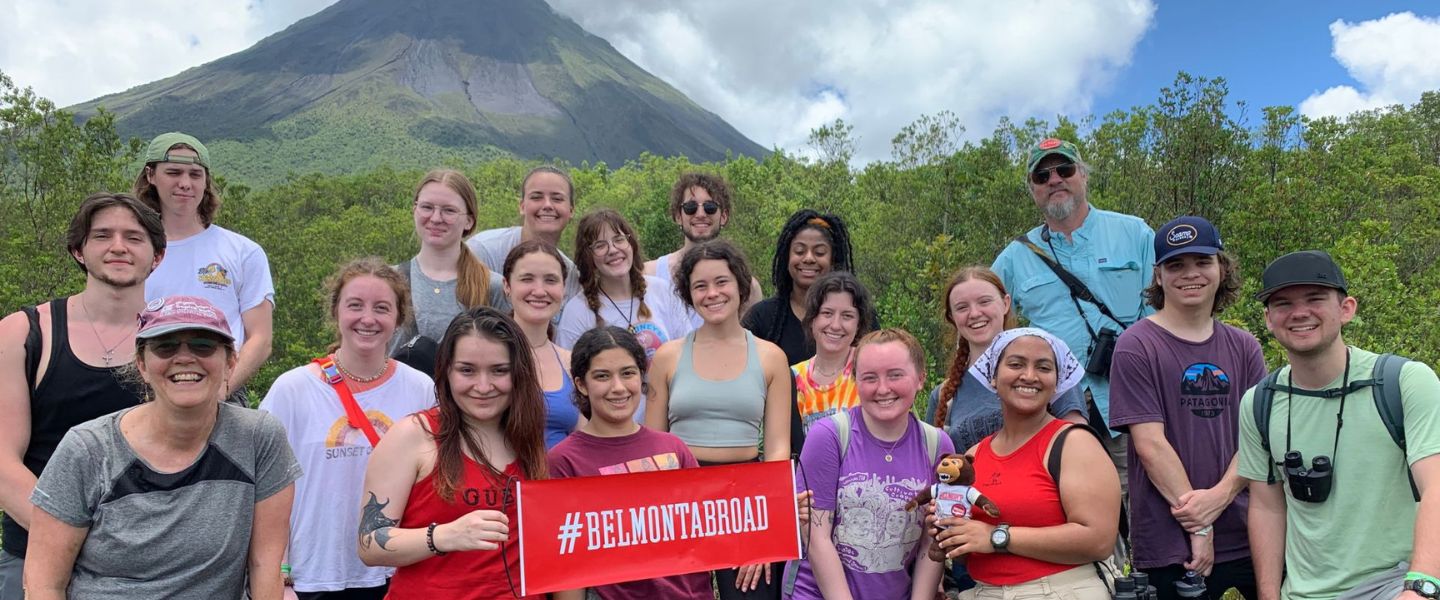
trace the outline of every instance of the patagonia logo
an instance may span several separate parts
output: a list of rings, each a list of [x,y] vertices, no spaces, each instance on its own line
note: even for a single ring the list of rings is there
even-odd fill
[[[1182,224],[1172,229],[1167,235],[1167,243],[1172,246],[1182,246],[1194,242],[1198,236],[1198,232],[1193,226],[1186,224]]]

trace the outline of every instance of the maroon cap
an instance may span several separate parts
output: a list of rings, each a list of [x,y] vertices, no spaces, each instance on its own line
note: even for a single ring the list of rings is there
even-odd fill
[[[179,331],[192,330],[201,330],[216,333],[233,342],[234,338],[230,331],[225,314],[206,299],[193,296],[169,296],[151,301],[139,316],[139,322],[136,340],[149,339]]]

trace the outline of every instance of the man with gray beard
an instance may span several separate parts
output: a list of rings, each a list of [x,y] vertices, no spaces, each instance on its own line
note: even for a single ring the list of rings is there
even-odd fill
[[[1089,422],[1101,435],[1123,484],[1126,480],[1126,437],[1109,429],[1109,359],[1120,332],[1154,311],[1143,302],[1142,291],[1150,285],[1154,261],[1153,230],[1141,218],[1099,209],[1087,203],[1088,168],[1074,143],[1051,138],[1040,141],[1028,152],[1027,185],[1044,222],[1009,243],[992,264],[992,270],[1000,276],[1020,312],[1036,327],[1047,330],[1063,340],[1087,370],[1080,386],[1086,398]]]

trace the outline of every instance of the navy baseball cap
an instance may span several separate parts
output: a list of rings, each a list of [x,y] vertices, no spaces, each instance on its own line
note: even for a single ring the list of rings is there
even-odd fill
[[[1348,294],[1347,289],[1348,285],[1341,269],[1326,252],[1317,250],[1295,252],[1281,256],[1268,265],[1262,275],[1262,290],[1254,297],[1262,303],[1267,303],[1270,296],[1283,288],[1295,285],[1315,285],[1337,289],[1343,294]]]
[[[1164,225],[1154,236],[1155,265],[1159,265],[1173,257],[1188,254],[1216,255],[1224,249],[1218,230],[1206,219],[1196,216],[1182,216]]]

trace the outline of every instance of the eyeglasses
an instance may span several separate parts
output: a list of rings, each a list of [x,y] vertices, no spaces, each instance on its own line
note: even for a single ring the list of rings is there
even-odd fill
[[[458,218],[462,211],[456,208],[448,206],[441,207],[428,203],[419,203],[415,205],[416,214],[426,218],[430,217],[435,211],[439,210],[442,220],[448,222],[453,222]]]
[[[177,354],[182,344],[188,347],[191,354],[198,358],[208,358],[215,354],[222,344],[220,340],[208,337],[192,337],[183,340],[177,337],[166,337],[158,339],[147,341],[144,346],[149,349],[152,354],[158,358],[167,359],[171,358]]]
[[[1077,170],[1077,165],[1073,163],[1065,163],[1050,167],[1033,171],[1030,175],[1030,180],[1037,185],[1044,185],[1050,180],[1050,176],[1052,171],[1063,179],[1067,179],[1075,175]]]
[[[693,200],[683,202],[681,208],[685,215],[695,215],[699,209],[703,207],[705,214],[709,215],[713,215],[718,212],[719,206],[717,202],[713,201],[705,201],[703,205]]]
[[[622,234],[614,237],[608,240],[599,240],[589,245],[589,249],[596,254],[601,254],[607,251],[612,246],[618,249],[624,247],[628,244],[629,240],[628,236]]]

